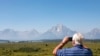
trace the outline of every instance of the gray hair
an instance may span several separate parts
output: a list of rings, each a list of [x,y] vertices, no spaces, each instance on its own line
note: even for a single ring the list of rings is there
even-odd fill
[[[81,33],[75,33],[73,36],[72,40],[76,42],[74,43],[80,45],[82,44],[83,36]]]

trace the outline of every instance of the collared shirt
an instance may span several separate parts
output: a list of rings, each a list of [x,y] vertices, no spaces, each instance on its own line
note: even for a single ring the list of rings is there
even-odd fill
[[[92,56],[92,51],[90,49],[86,48],[85,48],[81,45],[77,45],[71,48],[67,48],[58,50],[56,55],[59,56]]]

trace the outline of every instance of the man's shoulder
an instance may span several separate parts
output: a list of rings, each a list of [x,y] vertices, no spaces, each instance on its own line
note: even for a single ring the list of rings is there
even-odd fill
[[[85,48],[85,52],[92,53],[92,50],[89,48]]]
[[[58,53],[66,53],[64,52],[68,53],[73,51],[74,50],[73,46],[72,48],[66,48],[60,49],[59,48]]]
[[[92,52],[91,49],[87,48],[78,49],[73,47],[71,48],[67,48],[61,49],[57,51],[57,56],[62,56],[63,55],[68,56],[66,55],[72,56],[70,55],[82,56],[80,55],[88,56],[92,56]]]
[[[72,52],[72,49],[71,51],[72,48],[62,48],[64,49],[60,49],[57,51],[57,55],[59,55],[57,56],[67,54]]]
[[[84,48],[80,49],[73,47],[69,48],[64,48],[57,51],[59,52],[63,52],[64,54],[64,52],[68,53],[71,52],[69,53],[78,52],[84,52],[88,53],[92,52],[90,48]]]

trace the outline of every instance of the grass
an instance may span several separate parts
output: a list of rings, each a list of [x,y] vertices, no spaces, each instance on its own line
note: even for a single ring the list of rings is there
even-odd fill
[[[53,49],[57,46],[56,45],[60,44],[57,42],[36,42],[32,43],[0,43],[0,56],[53,56],[52,53]],[[85,45],[90,48],[93,52],[93,56],[100,56],[100,42],[95,42],[97,43],[91,42],[85,42]],[[63,48],[71,47],[71,43],[69,43]]]

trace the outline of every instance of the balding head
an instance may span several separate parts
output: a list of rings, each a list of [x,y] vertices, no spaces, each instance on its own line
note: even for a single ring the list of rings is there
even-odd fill
[[[81,33],[75,33],[73,36],[72,40],[74,43],[74,45],[81,45],[82,44],[83,36]]]

